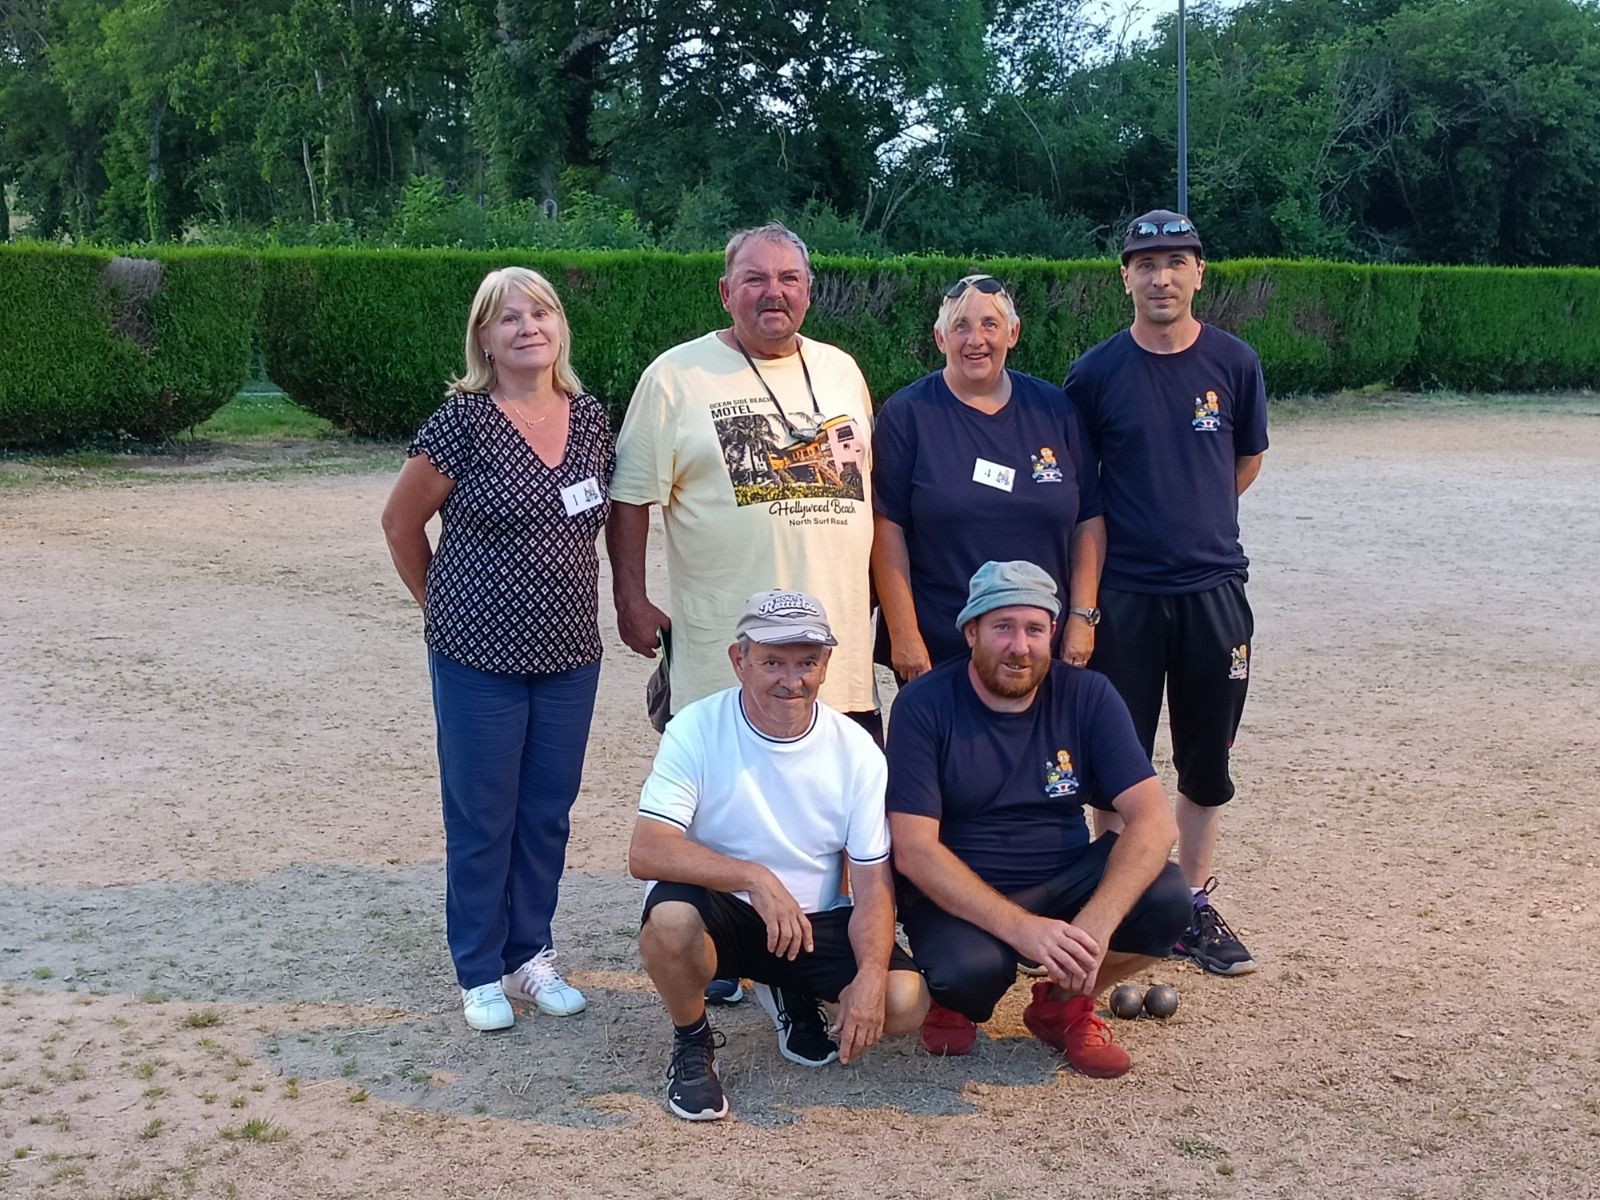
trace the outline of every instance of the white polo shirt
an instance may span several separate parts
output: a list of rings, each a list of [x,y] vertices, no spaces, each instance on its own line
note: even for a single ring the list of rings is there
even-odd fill
[[[640,815],[683,828],[692,841],[732,858],[758,863],[775,872],[803,912],[816,913],[851,903],[841,891],[842,853],[863,866],[886,861],[891,850],[885,809],[886,763],[872,737],[853,721],[818,702],[810,730],[795,739],[774,739],[756,730],[745,715],[737,686],[686,706],[667,726],[639,800]]]

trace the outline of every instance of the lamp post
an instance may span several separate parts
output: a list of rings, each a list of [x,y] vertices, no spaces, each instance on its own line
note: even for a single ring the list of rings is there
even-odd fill
[[[1186,35],[1186,0],[1178,0],[1177,60],[1178,80],[1177,106],[1177,211],[1188,216],[1188,165],[1187,161],[1188,139],[1187,104]]]

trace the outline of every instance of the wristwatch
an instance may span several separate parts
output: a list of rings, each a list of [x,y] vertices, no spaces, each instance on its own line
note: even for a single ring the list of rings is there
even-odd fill
[[[1088,608],[1072,607],[1068,609],[1069,616],[1081,616],[1091,627],[1097,626],[1101,620],[1101,610],[1097,607]]]

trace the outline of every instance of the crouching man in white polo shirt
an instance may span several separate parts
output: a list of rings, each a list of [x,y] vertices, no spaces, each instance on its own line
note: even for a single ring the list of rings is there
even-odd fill
[[[704,991],[711,978],[750,978],[778,1029],[779,1050],[790,1060],[809,1067],[856,1060],[883,1036],[917,1030],[928,1007],[928,992],[913,961],[895,943],[884,757],[864,729],[816,700],[835,641],[820,601],[801,591],[771,591],[749,598],[728,651],[739,685],[685,706],[667,727],[643,791],[629,855],[630,872],[649,882],[639,943],[646,967],[676,1027],[666,1098],[673,1113],[688,1120],[717,1120],[729,1111],[714,1062],[722,1038],[707,1024]],[[831,1032],[819,999],[839,1006]],[[842,891],[846,855],[854,901]]]

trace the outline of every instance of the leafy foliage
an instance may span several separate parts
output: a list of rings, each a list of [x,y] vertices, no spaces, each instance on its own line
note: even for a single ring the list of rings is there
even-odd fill
[[[11,0],[0,8],[0,186],[29,236],[122,244],[183,239],[211,244],[716,249],[731,228],[778,216],[806,227],[833,252],[1080,256],[1107,249],[1128,216],[1172,199],[1175,181],[1175,15],[1137,38],[1086,0],[798,0],[779,7],[710,0],[429,0]],[[1600,6],[1592,0],[1250,0],[1225,7],[1199,0],[1189,8],[1191,206],[1214,258],[1251,255],[1502,264],[1600,264],[1600,245],[1586,236],[1600,210]]]

